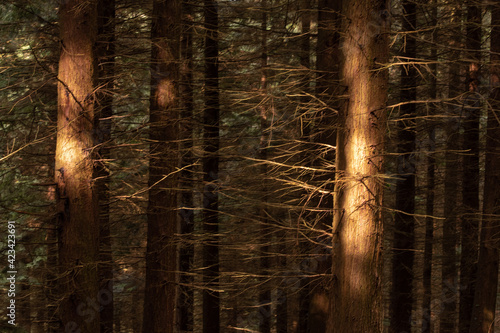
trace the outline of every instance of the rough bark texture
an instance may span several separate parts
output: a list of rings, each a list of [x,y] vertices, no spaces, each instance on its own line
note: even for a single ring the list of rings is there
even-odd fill
[[[479,224],[479,122],[481,111],[481,97],[479,93],[479,65],[481,45],[481,9],[474,5],[472,0],[468,2],[466,43],[468,66],[464,107],[465,112],[463,122],[464,129],[463,140],[463,149],[465,153],[463,157],[463,181],[462,199],[464,211],[461,218],[461,239],[462,249],[460,267],[460,288],[459,323],[459,332],[469,332],[477,274],[477,261],[479,249],[478,244]]]
[[[203,250],[204,282],[210,289],[203,290],[203,332],[208,333],[217,333],[220,329],[220,300],[218,291],[219,273],[218,210],[218,189],[219,155],[219,105],[218,60],[219,47],[218,42],[218,10],[216,0],[204,0],[204,7],[205,26],[206,32],[204,53],[205,57],[205,108],[203,116],[205,155],[202,162],[204,187],[203,196],[203,229],[207,236],[206,242]]]
[[[61,302],[59,308],[62,327],[67,332],[74,332],[78,331],[91,333],[100,332],[100,313],[94,306],[97,301],[99,287],[97,265],[99,258],[99,228],[97,192],[93,179],[93,162],[92,149],[94,145],[94,90],[96,85],[95,50],[97,35],[97,1],[81,0],[70,0],[62,3],[60,9],[60,20],[62,49],[59,63],[58,106],[58,125],[56,155],[56,162],[57,204],[60,230],[59,258],[61,270],[60,285]]]
[[[404,331],[411,332],[412,321],[411,317],[413,302],[413,271],[414,253],[415,205],[415,143],[416,135],[415,127],[416,105],[416,89],[417,71],[415,66],[410,65],[401,67],[400,90],[400,101],[407,104],[401,105],[398,126],[398,144],[397,149],[398,153],[396,194],[395,215],[392,267],[392,285],[390,309],[391,317],[390,332],[397,333]],[[416,30],[416,4],[412,1],[403,1],[403,16],[402,30],[407,33],[404,48],[401,56],[409,62],[416,58],[416,41],[411,32]]]
[[[344,58],[341,73],[348,100],[341,110],[337,146],[336,162],[338,175],[336,188],[333,248],[332,283],[333,296],[332,313],[328,328],[334,332],[382,332],[381,272],[382,266],[382,225],[381,221],[382,181],[378,176],[382,171],[383,138],[386,126],[385,110],[388,78],[386,71],[379,67],[387,61],[388,53],[387,39],[385,32],[389,24],[389,17],[386,1],[374,0],[345,0],[343,7],[344,20],[343,25],[344,37],[342,48]]]
[[[476,289],[475,293],[471,327],[470,333],[485,333],[493,331],[495,318],[496,300],[498,280],[499,258],[499,247],[498,236],[500,232],[500,192],[498,188],[500,181],[500,71],[500,2],[496,0],[492,13],[491,23],[492,27],[491,38],[491,74],[490,83],[493,89],[490,96],[488,112],[486,152],[485,178],[483,214]]]
[[[95,119],[97,154],[94,172],[99,200],[100,246],[99,278],[100,292],[101,296],[98,302],[102,308],[100,312],[101,320],[101,333],[113,333],[114,310],[113,287],[113,264],[109,212],[109,201],[110,197],[109,188],[109,170],[108,161],[110,157],[109,143],[111,139],[111,120],[112,114],[115,44],[114,26],[115,14],[115,0],[108,0],[98,2],[98,37],[97,50],[99,90],[97,94],[98,99]]]
[[[174,237],[178,228],[177,196],[179,155],[178,151],[179,127],[179,68],[181,25],[181,1],[159,0],[153,2],[151,88],[150,107],[150,168],[149,183],[150,191],[147,212],[148,222],[146,264],[146,276],[143,329],[143,333],[158,332],[174,332],[174,314],[176,303],[176,287],[177,253]]]

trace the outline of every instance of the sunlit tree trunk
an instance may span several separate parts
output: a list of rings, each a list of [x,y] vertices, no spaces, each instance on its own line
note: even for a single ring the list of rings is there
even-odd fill
[[[97,0],[69,0],[62,3],[60,9],[61,50],[58,79],[58,125],[56,155],[56,166],[57,200],[60,231],[59,257],[61,270],[60,285],[60,318],[65,332],[77,332],[94,333],[100,330],[100,312],[91,304],[97,302],[99,288],[97,267],[99,259],[99,225],[97,191],[93,177],[94,117],[94,92],[96,85],[96,61],[95,46],[97,38]]]
[[[381,275],[382,269],[382,178],[378,177],[382,172],[384,136],[386,125],[385,109],[387,96],[388,74],[381,66],[388,60],[388,48],[386,32],[389,24],[389,17],[386,0],[346,0],[343,5],[343,28],[345,35],[342,43],[343,59],[341,77],[346,89],[347,100],[340,111],[336,163],[337,178],[333,230],[333,249],[332,314],[329,324],[329,330],[336,332],[382,332],[382,321]]]
[[[413,287],[414,236],[415,223],[413,214],[415,213],[415,143],[416,135],[415,127],[416,105],[416,89],[417,71],[415,65],[410,65],[401,67],[400,90],[400,101],[405,104],[400,106],[400,113],[398,121],[398,142],[397,147],[398,155],[396,188],[395,219],[393,249],[393,255],[391,303],[391,319],[390,332],[399,333],[403,331],[411,331],[412,322],[411,317],[413,302]],[[411,32],[416,30],[416,5],[414,1],[406,1],[402,3],[403,9],[402,30],[407,33],[403,47],[402,60],[411,63],[416,57],[416,40]]]
[[[203,114],[204,137],[203,177],[204,184],[203,197],[203,229],[206,234],[206,241],[203,251],[203,262],[204,272],[203,281],[210,289],[203,290],[203,333],[217,333],[220,329],[220,298],[217,290],[219,279],[219,242],[218,237],[219,223],[218,210],[219,206],[218,183],[219,161],[219,148],[220,144],[219,135],[219,76],[218,55],[219,51],[218,36],[218,6],[216,0],[204,0],[205,35],[205,47],[204,51],[205,61],[205,108]]]
[[[111,125],[113,94],[115,39],[114,31],[115,9],[115,0],[98,1],[98,41],[97,48],[99,89],[97,95],[98,103],[95,111],[96,115],[95,119],[97,154],[95,166],[95,176],[99,200],[100,246],[100,260],[98,268],[99,272],[100,297],[99,303],[102,308],[100,312],[101,320],[101,333],[113,333],[114,310],[113,289],[113,262],[111,240],[109,202],[110,198],[109,185],[109,167],[110,151],[108,146],[111,139]]]
[[[174,332],[174,317],[176,302],[176,290],[177,250],[174,237],[177,232],[178,226],[177,195],[179,155],[178,151],[179,127],[179,94],[181,19],[181,1],[155,0],[153,4],[151,76],[150,119],[150,152],[149,199],[147,211],[148,222],[146,264],[146,278],[143,323],[142,331],[146,333],[155,332]]]
[[[477,276],[477,280],[471,321],[470,333],[485,333],[493,331],[495,325],[496,293],[498,282],[499,256],[500,214],[500,192],[497,187],[500,182],[500,77],[500,2],[495,0],[491,18],[491,56],[490,83],[493,90],[490,95],[488,111],[485,175],[483,214]]]

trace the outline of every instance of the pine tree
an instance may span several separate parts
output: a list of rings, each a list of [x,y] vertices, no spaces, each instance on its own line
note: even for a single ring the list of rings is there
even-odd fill
[[[176,304],[176,295],[177,249],[175,238],[178,228],[178,202],[177,198],[179,154],[179,99],[181,20],[181,1],[158,0],[153,2],[153,18],[151,34],[152,48],[150,112],[150,164],[149,185],[150,191],[147,211],[148,221],[146,263],[146,279],[144,309],[143,332],[174,332],[174,316]]]
[[[97,1],[79,0],[71,0],[63,3],[60,8],[61,43],[62,47],[59,63],[58,86],[58,125],[56,155],[56,174],[58,210],[60,234],[59,239],[59,261],[61,269],[61,275],[59,279],[62,301],[59,305],[60,318],[65,331],[100,332],[100,313],[88,303],[96,300],[99,289],[97,267],[99,259],[99,224],[97,190],[94,185],[93,175],[94,167],[93,163],[95,100],[94,92],[96,85],[96,53],[95,46],[97,39]]]
[[[343,27],[344,39],[342,43],[343,60],[341,74],[342,83],[346,86],[347,99],[340,111],[336,163],[337,178],[333,232],[333,295],[332,314],[328,328],[334,332],[382,332],[382,306],[381,291],[382,253],[382,226],[381,215],[382,193],[382,182],[379,175],[382,171],[384,135],[388,77],[386,71],[382,67],[388,56],[388,46],[385,32],[388,27],[389,16],[386,1],[368,0],[360,1],[348,0],[343,3]]]

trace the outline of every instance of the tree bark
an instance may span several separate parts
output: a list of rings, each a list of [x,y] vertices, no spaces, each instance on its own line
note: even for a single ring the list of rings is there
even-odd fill
[[[426,207],[425,230],[424,261],[423,266],[423,291],[422,314],[422,333],[427,333],[431,332],[432,322],[431,306],[432,284],[432,264],[433,252],[434,230],[434,217],[435,183],[436,178],[435,175],[435,122],[432,118],[427,120],[428,148],[426,178]],[[437,96],[437,66],[435,62],[437,61],[437,47],[432,47],[430,54],[430,60],[434,62],[430,66],[430,75],[429,98],[434,101]],[[431,35],[432,41],[435,42],[437,37],[437,7],[434,0],[430,2],[431,10],[431,17],[430,26],[434,28]],[[430,118],[436,113],[436,108],[434,104],[430,104]]]
[[[338,177],[336,185],[335,212],[333,227],[333,263],[332,267],[333,279],[332,286],[333,294],[332,315],[328,326],[334,332],[382,332],[382,321],[381,276],[382,262],[382,223],[381,219],[382,189],[382,180],[377,176],[382,172],[384,136],[386,125],[385,109],[387,96],[388,75],[386,70],[379,68],[388,60],[388,46],[386,32],[389,25],[389,17],[386,0],[346,0],[343,5],[343,29],[345,36],[342,44],[343,58],[341,75],[348,99],[341,110],[337,145],[336,168]]]
[[[320,0],[318,4],[318,31],[316,55],[316,69],[317,73],[316,96],[324,103],[323,107],[316,112],[311,140],[316,143],[315,148],[316,158],[313,166],[322,169],[330,169],[329,165],[335,162],[335,151],[337,132],[337,112],[339,105],[338,97],[341,93],[341,87],[339,83],[340,39],[342,0]],[[312,285],[309,308],[309,333],[325,333],[327,328],[328,315],[330,308],[330,295],[328,291],[329,275],[332,266],[331,257],[326,254],[327,260],[319,260],[316,272],[318,274],[325,274],[325,278],[318,278],[318,283]],[[320,207],[320,213],[315,216],[315,226],[319,232],[328,231],[332,224],[333,218],[333,197],[334,185],[332,179],[336,178],[333,172],[322,172],[315,177],[314,182],[324,193],[318,195],[316,206]],[[320,252],[316,255],[325,256],[325,250],[317,247]]]
[[[59,256],[61,271],[60,283],[61,301],[59,305],[60,317],[65,332],[74,332],[78,331],[92,333],[99,332],[100,322],[100,312],[93,306],[97,301],[99,288],[97,266],[99,259],[99,225],[97,191],[93,178],[94,116],[94,92],[96,85],[96,61],[95,46],[97,39],[97,0],[70,0],[62,3],[59,10],[62,48],[59,62],[58,87],[58,125],[56,155],[57,208],[60,221]]]
[[[219,155],[219,75],[218,56],[219,52],[218,37],[218,11],[217,0],[204,0],[204,7],[205,27],[206,31],[204,55],[205,59],[205,108],[203,114],[204,139],[205,153],[202,161],[204,186],[203,197],[203,229],[206,234],[206,241],[203,251],[204,283],[209,289],[203,290],[203,333],[217,333],[220,329],[220,298],[217,290],[219,282],[219,244],[218,235],[219,225],[218,209],[219,205],[218,190]]]
[[[492,12],[491,21],[491,56],[490,83],[493,90],[489,100],[487,130],[485,176],[483,212],[477,279],[470,332],[479,333],[491,332],[495,325],[496,293],[498,282],[499,256],[499,247],[498,236],[500,232],[500,191],[497,190],[500,183],[500,124],[499,120],[500,108],[500,1],[495,1]]]
[[[479,235],[479,160],[479,122],[481,110],[481,97],[479,93],[479,75],[481,43],[481,9],[470,1],[468,1],[466,44],[468,67],[466,86],[466,95],[464,103],[465,116],[463,120],[464,131],[463,138],[463,150],[465,151],[462,164],[464,168],[462,176],[463,189],[462,194],[462,199],[464,211],[461,220],[461,239],[462,249],[460,267],[460,287],[459,324],[459,332],[469,333],[474,298],[475,286],[477,275],[477,261],[479,249],[478,245]]]
[[[404,331],[411,332],[412,323],[411,318],[413,302],[413,274],[414,252],[414,236],[415,222],[413,214],[415,213],[415,147],[416,133],[415,125],[416,107],[416,89],[417,71],[415,65],[410,64],[401,68],[400,87],[400,99],[403,104],[400,108],[400,113],[398,121],[398,142],[397,149],[398,153],[395,213],[395,225],[393,247],[392,269],[391,316],[390,332],[399,333]],[[417,18],[416,11],[417,7],[414,1],[406,0],[402,2],[403,14],[402,30],[406,33],[403,49],[402,56],[408,63],[412,63],[416,56],[416,41],[412,33],[416,30]]]
[[[182,191],[181,196],[181,212],[180,210],[182,240],[179,254],[180,282],[178,313],[178,324],[180,332],[189,332],[193,330],[194,292],[192,287],[193,279],[190,273],[194,259],[194,244],[191,238],[194,230],[194,201],[193,194],[195,186],[194,178],[193,133],[194,124],[193,111],[194,100],[193,89],[193,43],[194,23],[192,15],[192,5],[184,1],[182,14],[185,21],[183,25],[182,40],[181,46],[182,68],[181,101],[182,105],[181,114],[181,133],[182,137],[181,148],[181,187]]]
[[[148,224],[147,239],[145,295],[143,325],[142,329],[143,333],[158,332],[174,332],[174,316],[176,304],[176,276],[178,255],[174,237],[178,229],[177,199],[179,154],[178,150],[179,128],[179,100],[181,17],[181,1],[154,0],[153,5],[153,17],[151,37],[153,43],[152,48],[150,114],[150,166],[149,185],[150,191],[147,212]]]
[[[457,313],[456,309],[458,301],[458,259],[456,247],[457,245],[457,216],[458,184],[457,180],[459,176],[459,172],[457,166],[459,164],[457,152],[460,148],[459,144],[460,140],[459,129],[460,125],[458,104],[457,97],[461,91],[459,84],[461,79],[460,74],[459,65],[453,62],[460,58],[460,52],[456,49],[459,47],[461,33],[460,29],[455,27],[451,31],[451,37],[449,57],[450,63],[448,70],[448,98],[455,100],[448,105],[448,117],[445,124],[446,128],[446,141],[444,189],[444,217],[442,245],[443,252],[442,267],[442,311],[440,315],[440,331],[447,332],[452,332],[456,329]],[[450,8],[451,24],[457,24],[460,19],[460,13],[461,9],[460,4],[453,4]]]

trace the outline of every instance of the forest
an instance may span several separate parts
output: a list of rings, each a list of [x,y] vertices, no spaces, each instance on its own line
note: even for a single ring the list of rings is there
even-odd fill
[[[264,333],[500,333],[498,291],[500,236],[500,114],[500,0],[0,0],[0,248],[3,256],[0,332],[59,333],[217,333],[221,332]]]

